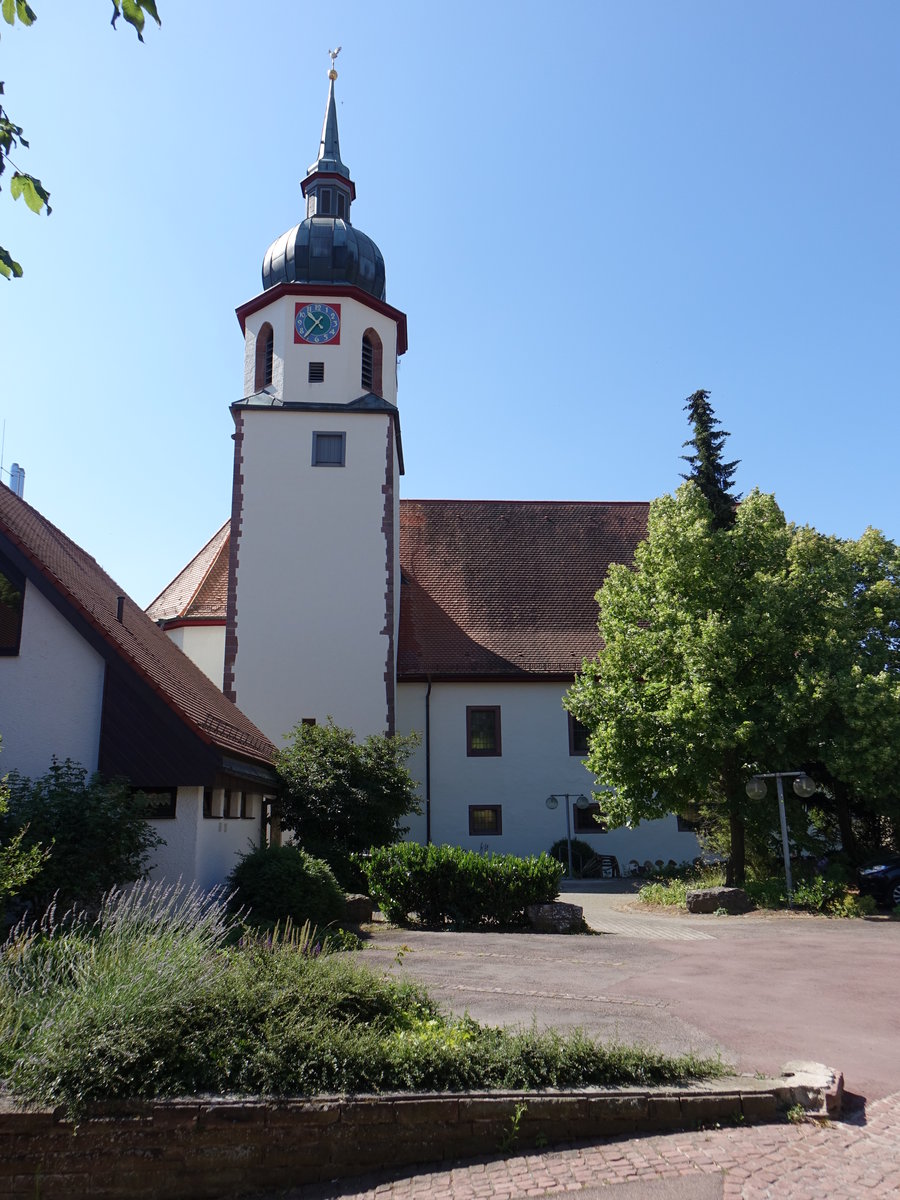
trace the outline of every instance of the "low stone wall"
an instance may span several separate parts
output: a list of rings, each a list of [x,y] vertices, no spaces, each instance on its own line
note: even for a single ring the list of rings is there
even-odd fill
[[[103,1106],[75,1126],[59,1112],[0,1110],[0,1196],[34,1200],[128,1198],[132,1200],[223,1198],[350,1176],[378,1169],[519,1150],[550,1143],[685,1128],[716,1122],[774,1120],[782,1103],[777,1088],[744,1079],[680,1090],[639,1090],[408,1095],[282,1101],[179,1101]]]

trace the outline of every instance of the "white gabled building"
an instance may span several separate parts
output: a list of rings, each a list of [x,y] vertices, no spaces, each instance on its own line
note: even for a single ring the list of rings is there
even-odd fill
[[[565,834],[565,798],[591,792],[592,780],[583,765],[582,733],[562,709],[561,699],[582,661],[599,649],[595,595],[610,562],[629,562],[646,527],[647,503],[400,501],[403,460],[397,397],[397,360],[407,349],[406,316],[386,302],[384,260],[375,243],[349,222],[356,189],[340,154],[332,68],[319,154],[302,183],[307,217],[273,243],[264,256],[261,293],[236,310],[245,340],[244,397],[230,407],[236,428],[232,518],[147,610],[277,745],[298,722],[332,719],[358,734],[418,731],[423,740],[412,767],[421,784],[423,813],[410,830],[415,839],[519,853],[539,852]],[[621,862],[694,858],[698,841],[673,818],[607,834],[588,811],[572,807],[576,834]],[[563,798],[553,810],[545,803],[551,795]]]

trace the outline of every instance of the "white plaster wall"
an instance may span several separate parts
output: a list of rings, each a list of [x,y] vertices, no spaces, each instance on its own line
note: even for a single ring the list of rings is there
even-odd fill
[[[383,413],[332,413],[245,409],[244,415],[243,466],[244,490],[237,584],[237,649],[235,676],[237,705],[277,744],[303,717],[324,721],[329,715],[361,736],[385,730],[387,717],[385,670],[389,644],[384,628],[387,579],[386,540],[382,528],[385,469],[389,416]],[[313,431],[346,431],[346,465],[342,467],[311,466]]]
[[[179,787],[176,798],[176,818],[148,822],[151,826],[164,840],[165,844],[158,847],[152,854],[153,864],[149,877],[155,881],[176,882],[181,879],[187,886],[195,881],[197,845],[197,830],[199,815],[202,811],[203,787]]]
[[[578,757],[569,755],[568,722],[561,701],[566,687],[552,683],[433,683],[431,695],[431,841],[503,853],[536,854],[566,835],[564,800],[554,812],[544,804],[549,794],[591,794],[594,781]],[[690,860],[699,854],[696,835],[678,832],[675,816],[644,823],[635,828],[593,833],[575,832],[573,816],[572,834],[594,846],[597,853],[614,854],[624,872],[630,860]],[[418,731],[424,739],[410,766],[425,805],[425,684],[402,683],[398,689],[398,729],[403,732]],[[466,753],[466,705],[501,706],[501,756],[469,758]],[[502,805],[502,835],[468,835],[468,805]],[[411,839],[425,842],[425,812],[409,819]]]
[[[214,683],[221,690],[223,686],[225,640],[225,622],[218,625],[193,625],[177,627],[166,631],[169,637]]]
[[[250,818],[223,817],[223,791],[218,788],[214,794],[213,811],[221,815],[210,818],[203,817],[203,787],[182,787],[178,790],[175,819],[154,821],[150,823],[166,843],[153,854],[154,866],[151,872],[151,879],[174,882],[180,879],[187,884],[194,883],[202,890],[224,885],[240,854],[259,844],[261,796],[254,794],[250,797]]]
[[[72,758],[91,772],[97,769],[104,676],[104,660],[73,628],[32,583],[26,582],[19,656],[0,656],[0,735],[1,739],[0,776],[15,768],[29,777],[45,773],[54,754],[58,759]]]
[[[245,329],[244,396],[254,394],[256,337],[263,324],[268,321],[273,326],[273,379],[269,389],[279,398],[289,402],[315,402],[348,403],[363,394],[360,380],[362,335],[370,327],[377,332],[383,344],[383,398],[393,404],[397,404],[397,328],[393,319],[358,301],[344,296],[311,293],[303,296],[285,296],[247,317]],[[340,343],[313,345],[294,342],[295,304],[315,303],[340,304],[341,320]],[[310,383],[308,379],[309,361],[324,362],[325,378],[323,383]]]
[[[259,844],[260,836],[260,799],[256,797],[252,807],[253,815],[249,820],[238,817],[205,818],[201,815],[198,827],[196,878],[198,885],[205,889],[224,884],[228,876],[237,863],[238,857]]]

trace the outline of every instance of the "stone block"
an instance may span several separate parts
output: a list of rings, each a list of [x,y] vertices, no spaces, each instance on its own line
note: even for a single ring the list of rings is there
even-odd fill
[[[526,909],[526,916],[532,928],[538,932],[553,933],[563,933],[578,932],[584,929],[583,908],[580,906],[557,901],[544,904],[529,905]]]
[[[374,906],[371,898],[366,895],[355,893],[345,895],[344,910],[344,919],[347,923],[356,925],[369,924],[372,920]]]
[[[712,888],[689,890],[686,894],[686,906],[688,911],[694,913],[712,913],[723,910],[730,915],[745,913],[753,908],[753,904],[746,892],[740,888],[716,887]]]
[[[742,1112],[747,1121],[758,1121],[762,1122],[775,1120],[777,1113],[776,1097],[773,1092],[760,1092],[758,1093],[743,1093],[741,1097]]]

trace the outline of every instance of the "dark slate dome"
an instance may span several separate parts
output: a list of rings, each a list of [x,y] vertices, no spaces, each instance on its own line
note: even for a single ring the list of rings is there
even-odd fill
[[[264,291],[281,283],[332,284],[356,286],[380,300],[385,300],[385,266],[383,256],[374,241],[342,219],[334,217],[310,216],[274,241],[265,254],[262,271],[262,280]]]

